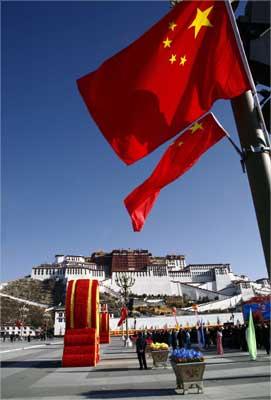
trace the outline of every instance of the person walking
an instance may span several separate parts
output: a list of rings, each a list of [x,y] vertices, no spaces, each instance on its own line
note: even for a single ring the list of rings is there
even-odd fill
[[[147,369],[147,365],[146,361],[145,352],[147,343],[145,338],[143,337],[141,332],[139,332],[138,337],[136,341],[136,350],[139,363],[141,371],[143,369],[143,365],[145,369]]]
[[[224,353],[222,342],[222,337],[223,337],[222,333],[222,329],[220,327],[217,332],[217,354],[222,355],[223,357]]]

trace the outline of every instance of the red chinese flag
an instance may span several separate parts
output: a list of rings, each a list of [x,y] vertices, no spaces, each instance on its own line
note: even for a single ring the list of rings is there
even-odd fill
[[[123,306],[121,310],[121,314],[120,319],[118,322],[118,326],[122,325],[122,324],[126,319],[128,315],[128,310],[126,306]]]
[[[145,156],[167,140],[173,137],[210,109],[214,101],[221,98],[228,99],[235,97],[248,90],[250,86],[240,55],[234,33],[224,1],[183,1],[177,5],[162,19],[141,37],[119,53],[103,63],[97,70],[77,80],[79,90],[90,113],[107,140],[121,159],[127,164],[131,164]]]
[[[161,189],[181,176],[195,164],[204,152],[225,136],[225,132],[222,127],[218,124],[212,114],[207,114],[205,117],[198,121],[181,135],[176,140],[167,150],[151,175],[148,179],[129,194],[124,201],[125,205],[132,220],[134,231],[140,231],[158,196]]]

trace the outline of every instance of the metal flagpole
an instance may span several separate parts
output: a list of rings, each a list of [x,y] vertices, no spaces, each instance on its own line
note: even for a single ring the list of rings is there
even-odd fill
[[[271,217],[270,213],[271,197],[271,170],[270,147],[270,142],[260,107],[255,86],[247,60],[231,6],[228,0],[226,0],[226,4],[241,56],[252,87],[253,94],[249,91],[231,100],[232,107],[238,132],[240,143],[245,155],[245,163],[256,214],[267,268],[268,273],[270,278],[271,255],[270,246]]]

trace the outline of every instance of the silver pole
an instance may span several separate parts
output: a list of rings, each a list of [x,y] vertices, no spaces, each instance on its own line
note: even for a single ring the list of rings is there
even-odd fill
[[[256,214],[268,273],[270,277],[271,258],[270,249],[270,244],[271,218],[270,214],[271,194],[271,165],[270,154],[265,144],[265,138],[260,126],[257,112],[251,91],[249,91],[231,101],[233,111],[241,145],[243,149],[246,149],[245,158],[245,163]]]
[[[226,1],[227,8],[238,46],[253,92],[249,91],[231,100],[232,107],[238,132],[240,142],[245,155],[245,163],[256,214],[268,273],[270,277],[271,258],[270,243],[271,221],[270,209],[271,199],[271,171],[270,148],[270,140],[265,125],[251,72],[247,61],[243,46],[238,29],[230,3]]]

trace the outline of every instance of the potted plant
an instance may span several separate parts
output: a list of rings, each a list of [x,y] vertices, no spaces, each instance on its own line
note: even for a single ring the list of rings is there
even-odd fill
[[[189,388],[197,388],[199,393],[203,393],[203,377],[205,366],[204,358],[202,353],[193,349],[189,349],[181,348],[173,351],[170,358],[171,364],[176,376],[176,381],[177,389],[181,389],[185,395]]]
[[[150,349],[151,355],[153,359],[153,368],[158,368],[162,366],[162,367],[167,368],[167,363],[169,351],[168,346],[166,343],[154,343],[150,344]]]

